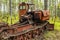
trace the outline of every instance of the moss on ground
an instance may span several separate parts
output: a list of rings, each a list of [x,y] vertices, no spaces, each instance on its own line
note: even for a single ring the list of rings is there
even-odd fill
[[[53,18],[53,21],[51,17],[49,21],[51,24],[54,24],[54,31],[46,31],[44,34],[44,38],[46,38],[42,40],[60,40],[60,21],[58,17],[54,20]],[[55,22],[54,23],[54,21],[55,21]]]

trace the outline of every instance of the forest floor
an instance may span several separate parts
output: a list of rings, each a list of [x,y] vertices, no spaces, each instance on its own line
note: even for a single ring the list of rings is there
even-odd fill
[[[40,35],[40,36],[33,39],[31,40],[60,40],[60,31],[55,30],[53,31],[45,31],[44,34]]]
[[[60,40],[60,31],[56,30],[52,31],[48,31],[44,33],[43,40]]]

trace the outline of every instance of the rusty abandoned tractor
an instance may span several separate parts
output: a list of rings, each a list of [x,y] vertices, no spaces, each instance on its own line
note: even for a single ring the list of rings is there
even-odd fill
[[[4,23],[0,23],[0,40],[4,40],[2,39],[7,40],[28,40],[35,37],[40,35],[46,30],[54,30],[54,24],[50,24],[47,20],[49,20],[49,15],[50,15],[48,10],[43,10],[45,11],[39,10],[35,10],[34,8],[34,4],[30,4],[26,3],[22,2],[24,3],[20,3],[19,6],[19,22],[18,22],[14,24],[9,26],[8,24]]]

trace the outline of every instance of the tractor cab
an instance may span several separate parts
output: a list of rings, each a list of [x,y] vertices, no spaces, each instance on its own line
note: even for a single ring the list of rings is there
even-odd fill
[[[26,13],[26,12],[31,11],[34,9],[34,4],[31,4],[23,2],[19,4],[19,16],[27,14]]]
[[[29,17],[29,15],[26,15],[27,13],[32,11],[33,9],[34,11],[34,4],[22,2],[22,3],[19,4],[19,20],[21,23],[27,21],[27,20]]]

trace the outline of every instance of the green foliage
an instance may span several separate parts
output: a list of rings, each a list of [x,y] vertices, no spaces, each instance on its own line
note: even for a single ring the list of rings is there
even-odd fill
[[[54,17],[53,21],[51,17],[49,21],[51,24],[54,24],[54,28],[55,30],[59,30],[60,32],[60,21],[58,15],[55,20],[55,18]],[[54,21],[55,21],[55,22],[54,23]]]

